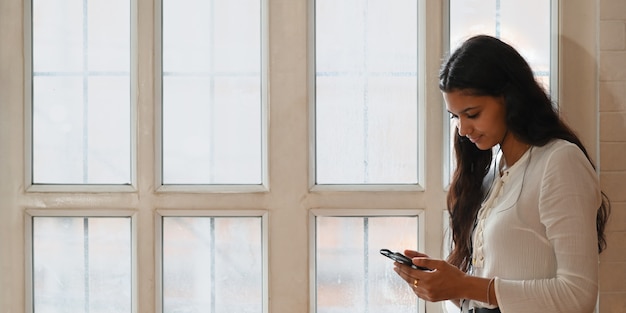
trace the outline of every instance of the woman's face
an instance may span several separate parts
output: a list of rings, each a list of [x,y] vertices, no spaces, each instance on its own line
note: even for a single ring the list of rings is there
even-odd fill
[[[496,145],[501,143],[506,133],[507,128],[505,122],[505,107],[503,97],[483,96],[478,96],[462,90],[452,92],[443,93],[446,104],[446,108],[455,122],[460,136],[465,136],[481,150],[485,150],[490,149]]]

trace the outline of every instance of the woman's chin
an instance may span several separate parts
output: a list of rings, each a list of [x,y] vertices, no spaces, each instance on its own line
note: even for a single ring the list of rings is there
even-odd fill
[[[483,150],[488,150],[492,149],[495,145],[484,142],[483,142],[479,140],[480,141],[478,141],[474,143],[478,149]]]

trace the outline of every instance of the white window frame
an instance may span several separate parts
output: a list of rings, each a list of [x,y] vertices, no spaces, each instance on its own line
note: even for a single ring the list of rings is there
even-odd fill
[[[133,130],[133,178],[130,186],[32,186],[30,171],[25,170],[30,163],[30,126],[26,122],[30,117],[30,32],[30,0],[2,0],[0,4],[0,19],[4,22],[0,34],[0,124],[5,131],[0,131],[0,170],[4,178],[0,183],[0,282],[11,287],[0,294],[0,301],[7,312],[27,312],[28,276],[28,232],[24,220],[29,214],[66,211],[92,216],[130,210],[134,219],[136,263],[142,265],[135,268],[136,284],[132,300],[138,311],[156,312],[155,269],[155,210],[236,210],[253,208],[268,211],[268,272],[269,312],[305,312],[310,309],[310,265],[299,258],[310,255],[309,211],[315,207],[339,211],[355,208],[385,210],[424,208],[424,223],[428,226],[423,251],[434,257],[442,257],[445,202],[444,157],[442,122],[445,118],[437,76],[444,50],[443,14],[445,1],[423,0],[426,16],[423,20],[428,29],[423,36],[424,90],[421,94],[428,105],[420,112],[427,123],[421,133],[427,149],[423,158],[423,190],[323,190],[312,185],[310,164],[312,160],[310,105],[310,64],[305,61],[311,57],[309,0],[266,0],[268,17],[264,59],[267,78],[266,173],[266,190],[259,192],[212,192],[204,190],[184,191],[160,189],[157,129],[153,124],[161,118],[155,107],[157,100],[157,64],[156,3],[152,0],[133,0],[132,80]],[[560,0],[558,4],[559,28],[559,109],[580,135],[594,161],[599,161],[597,48],[598,18],[597,1],[577,0]],[[441,304],[426,303],[427,312],[442,312]]]
[[[269,118],[268,120],[269,100],[269,63],[268,58],[269,52],[269,0],[260,0],[261,16],[260,20],[261,24],[261,91],[261,135],[262,159],[261,163],[262,175],[262,181],[261,185],[241,184],[163,184],[163,169],[162,148],[163,131],[162,127],[163,89],[162,46],[162,0],[154,0],[155,11],[154,20],[154,79],[155,121],[154,119],[155,169],[154,184],[157,188],[157,192],[170,193],[182,192],[187,193],[201,193],[205,192],[220,193],[257,192],[263,193],[269,191],[268,146]]]

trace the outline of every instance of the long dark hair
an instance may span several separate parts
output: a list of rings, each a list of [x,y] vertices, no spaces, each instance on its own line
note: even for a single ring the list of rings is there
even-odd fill
[[[450,55],[440,70],[439,79],[439,87],[442,92],[464,91],[477,96],[486,96],[503,97],[506,108],[506,123],[508,131],[524,142],[536,146],[542,146],[554,139],[562,139],[577,145],[595,168],[585,148],[573,130],[561,120],[548,95],[534,77],[531,68],[522,56],[511,46],[494,37],[479,35],[469,39]],[[489,169],[492,159],[492,151],[479,149],[466,138],[461,136],[456,132],[454,143],[456,164],[447,198],[448,210],[450,214],[453,245],[448,261],[466,272],[471,264],[471,238],[473,226],[485,194],[482,183]],[[610,202],[602,191],[602,203],[597,212],[596,224],[598,239],[598,251],[602,252],[606,247],[604,230],[610,211]]]

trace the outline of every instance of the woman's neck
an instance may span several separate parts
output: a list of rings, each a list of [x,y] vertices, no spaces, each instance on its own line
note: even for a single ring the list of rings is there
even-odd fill
[[[513,134],[507,133],[503,139],[502,143],[500,145],[503,155],[504,160],[503,164],[503,168],[505,169],[510,167],[518,161],[530,147],[530,144],[521,141],[516,137]]]

